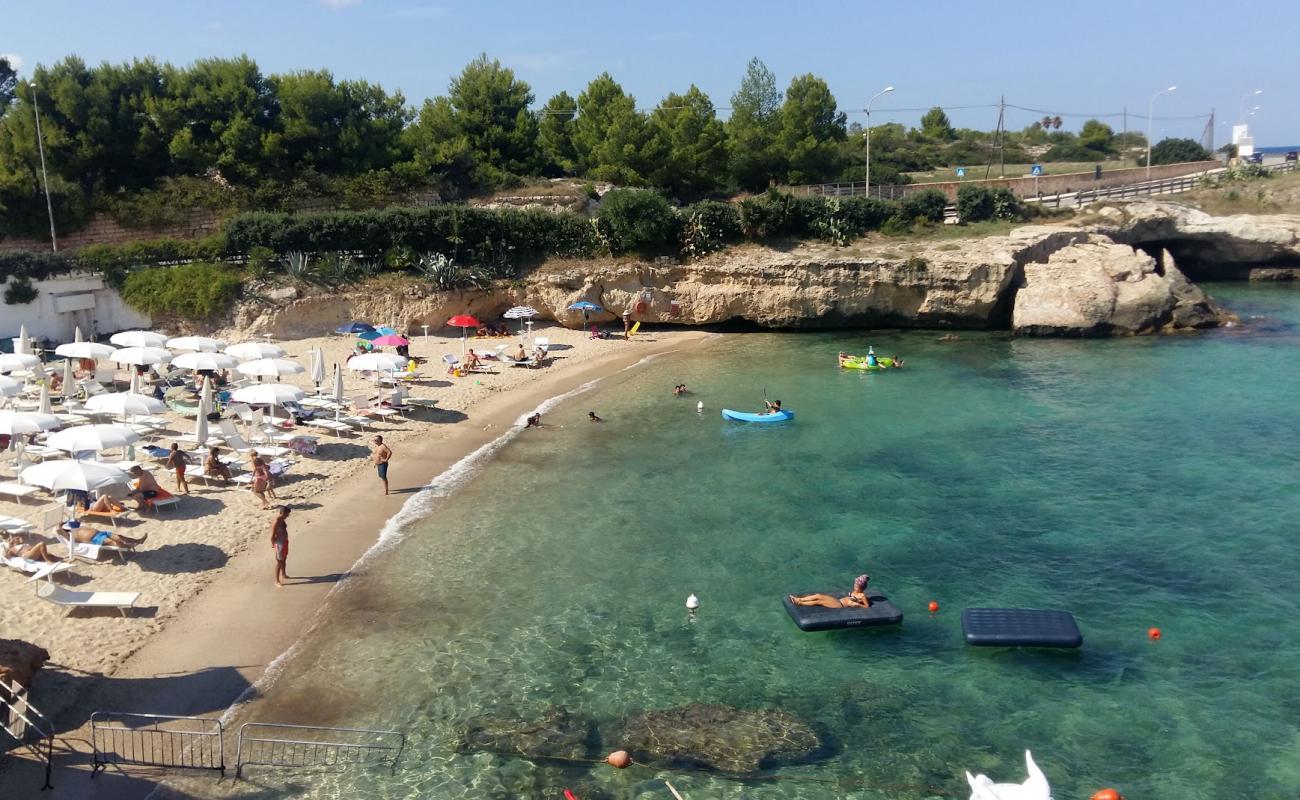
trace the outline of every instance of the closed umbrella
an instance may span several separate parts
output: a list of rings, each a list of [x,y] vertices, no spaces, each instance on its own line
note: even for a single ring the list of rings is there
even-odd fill
[[[22,383],[12,378],[6,376],[0,375],[0,397],[10,397],[15,396],[21,392]]]
[[[24,484],[43,487],[52,491],[74,490],[86,492],[99,490],[111,485],[128,485],[131,481],[130,475],[116,466],[95,461],[51,460],[25,468],[19,475],[19,480]]]
[[[62,391],[66,405],[67,399],[75,395],[74,382],[75,384],[74,366],[71,358],[68,358],[63,361],[62,378]]]
[[[353,335],[366,333],[375,330],[374,326],[364,322],[355,320],[335,329],[335,333],[349,335]]]
[[[117,348],[109,345],[92,342],[78,341],[59,345],[55,349],[55,353],[66,358],[78,358],[97,359],[107,358],[117,352]]]
[[[195,371],[214,371],[235,368],[239,362],[235,357],[219,352],[186,352],[175,357],[171,363],[173,367]]]
[[[260,377],[274,377],[278,379],[285,375],[298,374],[306,371],[302,365],[292,360],[281,358],[261,358],[239,364],[236,369],[243,374]]]
[[[119,392],[96,395],[91,397],[85,403],[86,409],[93,412],[121,416],[147,415],[164,412],[167,408],[164,402],[148,395],[128,392]]]
[[[475,318],[469,315],[456,315],[449,319],[447,323],[448,325],[462,328],[462,337],[463,341],[462,354],[463,356],[467,349],[467,332],[469,328],[475,328],[479,327],[481,323]]]
[[[49,389],[49,382],[43,379],[41,383],[38,404],[38,412],[44,414],[48,414],[52,413]]]
[[[46,441],[48,446],[73,453],[88,451],[97,452],[110,449],[123,448],[139,440],[139,434],[124,425],[112,424],[94,424],[77,426],[49,434]]]
[[[212,353],[219,352],[227,345],[224,341],[208,337],[198,336],[184,336],[172,338],[166,341],[165,346],[170,349],[183,351]]]
[[[74,342],[80,342],[84,341],[84,337],[81,329],[79,325],[76,325],[74,331]]]
[[[119,332],[111,336],[109,341],[113,344],[125,348],[164,348],[169,338],[162,334],[150,331],[133,330]]]
[[[310,366],[309,370],[311,378],[319,394],[321,384],[324,382],[324,373],[323,354],[319,347],[314,347],[310,353]]]
[[[20,325],[20,331],[19,336],[14,344],[15,348],[15,354],[31,355],[31,342],[26,330],[25,325]]]
[[[332,399],[335,404],[335,412],[336,420],[339,418],[344,396],[344,387],[342,367],[336,363],[334,367],[332,394]]]
[[[204,377],[198,412],[196,419],[195,435],[195,441],[198,446],[203,446],[208,440],[208,415],[213,411],[213,395],[211,377]]]
[[[226,347],[223,352],[243,361],[267,358],[279,358],[285,356],[285,350],[278,345],[262,342],[244,342]]]
[[[40,363],[40,359],[36,356],[28,353],[18,353],[6,354],[0,353],[0,373],[6,373],[16,371],[29,370],[36,366]]]
[[[107,358],[112,361],[122,365],[147,366],[170,363],[173,359],[172,354],[165,349],[157,346],[127,346],[116,351]]]
[[[20,412],[5,410],[0,412],[0,434],[11,436],[33,434],[39,433],[57,428],[62,424],[61,420],[52,414],[36,412]]]

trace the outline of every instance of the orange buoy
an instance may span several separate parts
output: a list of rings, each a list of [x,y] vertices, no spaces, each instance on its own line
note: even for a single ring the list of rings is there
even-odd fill
[[[623,769],[627,767],[631,764],[632,760],[628,752],[623,750],[611,752],[606,758],[606,762],[617,769]]]
[[[1152,627],[1148,629],[1147,635],[1149,639],[1153,641],[1157,641],[1161,639],[1162,634],[1161,630],[1157,627]]]
[[[1114,788],[1104,788],[1094,793],[1091,797],[1091,800],[1123,800],[1123,796]]]
[[[934,613],[938,611],[940,607],[937,601],[929,601],[928,608],[929,612]]]

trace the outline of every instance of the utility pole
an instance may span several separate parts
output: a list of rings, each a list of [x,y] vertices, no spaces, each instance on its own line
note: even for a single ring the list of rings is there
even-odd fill
[[[1120,153],[1121,169],[1123,168],[1126,162],[1125,155],[1125,150],[1127,146],[1127,108],[1125,104],[1123,111],[1123,121],[1122,125],[1123,129],[1121,140]]]
[[[1005,130],[1004,125],[1005,103],[1005,98],[1003,94],[1000,98],[1000,109],[998,125],[999,158],[1000,160],[1000,177],[1005,178]]]
[[[32,91],[32,99],[35,116],[38,147],[40,158],[43,185],[47,207],[51,237],[52,251],[57,253],[57,242],[46,168],[37,97],[37,85],[34,81],[28,84]]]

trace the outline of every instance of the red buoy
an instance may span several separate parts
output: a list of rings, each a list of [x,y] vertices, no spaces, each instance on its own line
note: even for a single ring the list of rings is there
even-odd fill
[[[579,800],[568,788],[564,788],[563,792],[565,800]]]
[[[1161,639],[1162,634],[1160,629],[1157,627],[1152,627],[1148,629],[1147,635],[1149,639],[1153,641],[1157,641]]]
[[[1114,788],[1104,788],[1094,793],[1091,797],[1091,800],[1123,800],[1123,796]]]
[[[606,762],[617,769],[623,769],[630,765],[632,761],[629,752],[622,750],[611,752],[606,758]]]
[[[938,611],[940,607],[937,601],[933,600],[929,602],[928,607],[929,612],[934,613]]]

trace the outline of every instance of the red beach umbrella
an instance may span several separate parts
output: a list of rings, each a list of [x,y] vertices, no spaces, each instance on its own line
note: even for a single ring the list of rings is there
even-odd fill
[[[463,342],[462,355],[465,354],[467,346],[467,330],[470,328],[478,328],[481,324],[477,319],[469,315],[455,315],[447,321],[448,325],[462,328],[462,336]]]

